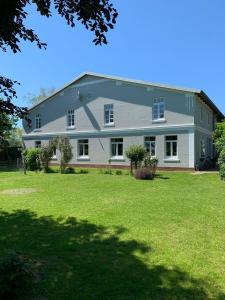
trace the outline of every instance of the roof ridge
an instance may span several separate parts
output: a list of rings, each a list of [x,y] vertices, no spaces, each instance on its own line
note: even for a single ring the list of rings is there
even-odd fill
[[[155,87],[167,89],[172,90],[189,93],[192,93],[204,96],[213,108],[219,115],[224,116],[222,113],[208,96],[202,90],[198,89],[173,86],[169,84],[165,84],[150,82],[142,80],[139,80],[122,77],[117,76],[113,76],[89,71],[85,71],[78,76],[67,84],[50,95],[48,96],[38,103],[30,107],[28,110],[29,111],[33,110],[35,108],[65,89],[75,83],[79,80],[85,76],[92,76],[99,77],[111,80],[116,80],[125,82],[133,84],[140,84],[142,85]]]

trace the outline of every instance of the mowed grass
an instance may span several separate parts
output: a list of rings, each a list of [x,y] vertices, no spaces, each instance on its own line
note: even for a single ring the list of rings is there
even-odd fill
[[[220,181],[217,174],[193,175],[189,173],[163,172],[153,181],[139,181],[127,175],[122,176],[99,174],[95,170],[87,174],[55,174],[29,173],[25,176],[19,172],[0,172],[0,251],[2,255],[9,249],[19,250],[40,261],[40,280],[36,287],[36,295],[45,299],[73,299],[86,300],[93,299],[106,300],[113,299],[118,300],[203,299],[225,299],[225,183]],[[21,188],[30,192],[18,194],[16,190]],[[8,195],[1,192],[10,189],[14,190]]]

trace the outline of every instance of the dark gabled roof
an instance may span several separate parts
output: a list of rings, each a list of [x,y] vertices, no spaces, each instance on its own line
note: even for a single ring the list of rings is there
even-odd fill
[[[213,102],[206,94],[204,91],[198,89],[188,88],[173,86],[165,84],[154,83],[140,80],[136,80],[120,77],[101,74],[97,73],[90,72],[87,72],[83,73],[77,77],[72,81],[50,95],[44,99],[40,102],[32,106],[29,110],[30,111],[37,107],[37,106],[53,97],[57,94],[61,92],[66,88],[74,84],[78,81],[84,77],[90,75],[88,76],[100,77],[100,78],[113,80],[141,85],[145,86],[163,88],[169,90],[184,92],[189,93],[193,93],[201,98],[203,102],[204,102],[217,114],[220,119],[224,119],[224,115]]]

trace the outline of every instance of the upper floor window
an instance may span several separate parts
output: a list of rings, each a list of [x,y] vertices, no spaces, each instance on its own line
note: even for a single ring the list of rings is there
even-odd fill
[[[75,115],[74,110],[68,110],[67,119],[67,127],[72,128],[74,128],[75,124]]]
[[[82,140],[78,140],[78,156],[81,157],[88,157],[89,155],[89,146],[88,139],[80,139]]]
[[[205,142],[206,141],[202,140],[200,142],[200,156],[201,158],[205,158],[206,156],[206,147]]]
[[[166,158],[173,159],[173,158],[177,158],[178,154],[177,147],[177,136],[166,136],[165,138],[166,154]]]
[[[123,157],[123,138],[112,138],[111,141],[111,157],[118,158]]]
[[[35,148],[41,148],[41,141],[35,141]]]
[[[36,114],[35,119],[35,129],[40,129],[41,127],[41,118],[40,114]]]
[[[144,143],[146,150],[150,155],[150,156],[154,156],[156,155],[156,151],[155,138],[154,136],[150,137],[145,137]]]
[[[153,120],[161,120],[165,118],[165,102],[164,98],[156,98],[155,100],[154,98],[153,107]]]
[[[114,113],[113,104],[106,104],[108,105],[104,105],[104,121],[105,125],[110,125],[114,124]]]

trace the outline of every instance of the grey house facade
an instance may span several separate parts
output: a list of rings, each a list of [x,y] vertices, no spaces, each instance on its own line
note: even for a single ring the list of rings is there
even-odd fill
[[[115,77],[92,73],[84,73],[73,81],[38,104],[30,108],[29,117],[32,121],[30,125],[23,121],[24,131],[23,139],[26,147],[39,147],[58,135],[65,135],[69,136],[73,149],[73,157],[71,164],[75,165],[98,166],[107,165],[110,159],[112,165],[117,167],[128,166],[129,162],[125,155],[126,149],[131,145],[144,145],[151,155],[156,156],[159,161],[159,167],[166,168],[182,168],[193,169],[200,160],[214,155],[212,135],[217,119],[223,118],[223,114],[219,110],[203,91],[199,90],[182,88]],[[52,162],[56,164],[60,153],[56,152]]]

